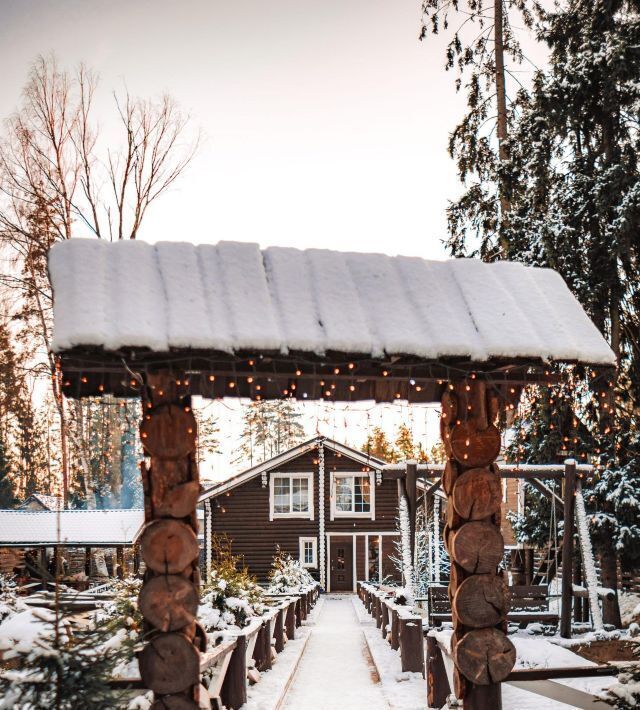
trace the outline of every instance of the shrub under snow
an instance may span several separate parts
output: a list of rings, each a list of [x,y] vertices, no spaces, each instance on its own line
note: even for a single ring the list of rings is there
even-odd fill
[[[298,593],[302,588],[314,583],[314,579],[308,571],[302,567],[299,561],[295,559],[288,553],[283,553],[278,550],[274,559],[269,577],[270,586],[268,591],[272,593]]]

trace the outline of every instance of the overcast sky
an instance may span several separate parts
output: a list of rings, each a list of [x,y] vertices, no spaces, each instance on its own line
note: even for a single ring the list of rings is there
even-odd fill
[[[341,249],[370,250],[444,258],[445,211],[447,200],[458,192],[454,168],[446,152],[447,135],[464,107],[454,92],[451,75],[443,71],[442,43],[420,43],[420,0],[273,0],[267,3],[254,0],[4,0],[0,4],[0,64],[3,68],[0,114],[5,117],[17,106],[30,63],[37,54],[54,50],[65,67],[83,61],[100,73],[105,102],[109,91],[125,82],[133,93],[146,96],[169,92],[193,115],[194,125],[201,128],[206,138],[195,163],[176,189],[156,205],[141,236],[146,239],[184,239],[192,241],[251,240],[266,245],[324,246]]]
[[[443,41],[419,42],[421,0],[42,0],[0,0],[0,65],[2,69],[0,116],[6,117],[16,108],[32,60],[53,50],[68,69],[82,60],[101,75],[100,121],[106,122],[109,92],[126,84],[132,93],[145,97],[172,93],[205,137],[197,159],[175,189],[154,206],[140,236],[147,240],[173,239],[203,242],[230,239],[302,247],[321,247],[445,258],[446,205],[459,191],[454,166],[446,151],[448,134],[464,111],[463,97],[455,94],[452,74],[444,72]],[[419,439],[431,438],[435,419],[422,408],[387,405],[371,410],[365,402],[354,414],[338,408],[312,405],[305,418],[308,434],[321,433],[361,445],[371,427],[379,424],[391,433],[402,420],[411,425]],[[227,475],[240,427],[238,402],[212,403],[225,433],[223,455],[208,464],[208,474]]]

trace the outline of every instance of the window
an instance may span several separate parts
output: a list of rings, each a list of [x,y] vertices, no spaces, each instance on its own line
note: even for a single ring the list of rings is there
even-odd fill
[[[311,537],[299,537],[300,551],[300,562],[303,567],[308,568],[315,568],[318,566],[317,559],[317,538]]]
[[[293,517],[313,519],[313,496],[312,483],[313,473],[289,474],[272,473],[270,480],[270,519],[286,517]]]
[[[373,473],[333,473],[332,517],[359,517],[374,518],[374,508]]]

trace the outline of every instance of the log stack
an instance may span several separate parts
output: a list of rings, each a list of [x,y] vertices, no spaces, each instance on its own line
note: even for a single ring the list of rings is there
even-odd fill
[[[139,655],[140,672],[144,686],[154,691],[153,710],[198,708],[200,651],[205,651],[206,637],[196,621],[199,581],[196,508],[199,491],[198,473],[196,456],[197,424],[192,411],[187,379],[167,372],[147,374],[142,396],[143,416],[140,431],[147,462],[141,464],[145,504],[145,525],[140,542],[141,553],[147,568],[139,598],[139,608],[144,618],[146,645]]]
[[[453,620],[452,650],[455,663],[454,676],[454,693],[464,701],[466,710],[498,710],[501,706],[499,683],[509,674],[515,663],[515,648],[506,635],[507,623],[506,619],[510,604],[507,581],[498,567],[504,555],[504,541],[500,530],[502,493],[499,473],[495,460],[500,453],[501,439],[497,425],[499,409],[498,392],[488,391],[484,382],[475,377],[465,381],[449,383],[442,397],[441,433],[447,457],[442,484],[448,500],[444,540],[451,559],[451,578],[449,589]]]

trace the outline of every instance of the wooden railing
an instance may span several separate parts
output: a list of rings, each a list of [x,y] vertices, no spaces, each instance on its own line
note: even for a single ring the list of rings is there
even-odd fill
[[[238,632],[225,638],[218,646],[201,655],[201,681],[207,692],[209,704],[213,707],[225,707],[231,710],[239,708],[247,702],[247,692],[249,685],[259,682],[262,673],[271,669],[275,658],[283,651],[287,642],[295,638],[295,629],[301,626],[318,599],[319,586],[315,585],[304,589],[300,593],[265,595],[266,600],[272,604],[262,616],[252,619],[249,625]],[[116,678],[111,683],[112,687],[127,689],[145,689],[140,678]]]
[[[400,651],[402,671],[416,672],[424,675],[424,659],[422,617],[413,613],[411,609],[406,606],[395,603],[393,594],[363,582],[358,582],[357,588],[358,594],[366,609],[374,618],[383,638],[389,641],[392,648]]]

